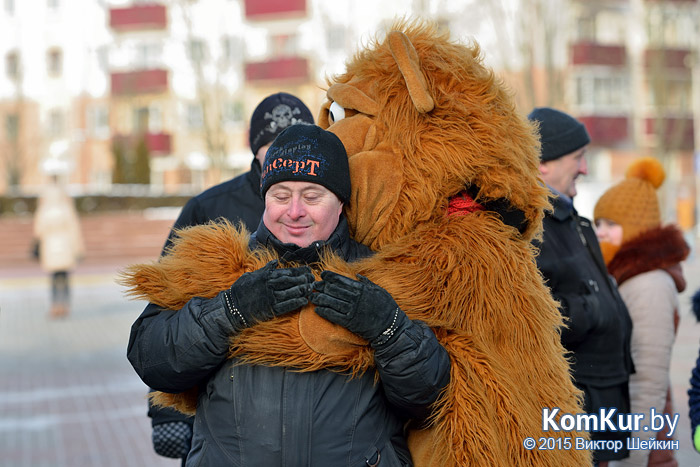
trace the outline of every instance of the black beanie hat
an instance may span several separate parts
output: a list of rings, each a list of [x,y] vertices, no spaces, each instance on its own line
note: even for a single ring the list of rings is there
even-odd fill
[[[535,108],[528,116],[529,121],[539,121],[539,129],[541,145],[541,162],[550,161],[571,153],[590,143],[590,137],[584,125],[580,122],[566,113],[547,107]]]
[[[261,194],[264,199],[267,190],[273,185],[283,181],[303,181],[315,183],[324,186],[337,195],[340,200],[345,203],[349,200],[351,192],[349,166],[346,151],[340,139],[334,134],[315,125],[298,124],[289,127],[283,131],[275,138],[266,155],[262,170],[261,181]]]
[[[249,145],[254,155],[258,153],[259,148],[273,141],[280,132],[291,125],[301,123],[314,124],[314,119],[309,109],[299,98],[287,93],[281,92],[266,97],[256,108],[251,117],[249,135]]]

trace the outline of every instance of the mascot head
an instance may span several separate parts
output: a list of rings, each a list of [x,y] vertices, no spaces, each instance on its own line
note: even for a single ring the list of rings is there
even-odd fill
[[[400,20],[394,25],[382,40],[376,40],[354,56],[346,65],[347,72],[328,81],[327,100],[322,106],[318,121],[320,126],[338,135],[344,144],[348,154],[353,188],[347,214],[354,238],[376,250],[399,238],[424,222],[442,223],[451,215],[479,214],[500,216],[504,223],[513,226],[513,235],[528,242],[540,233],[543,210],[548,206],[547,189],[538,178],[539,144],[534,128],[515,110],[512,98],[491,71],[482,64],[479,48],[475,45],[468,47],[449,40],[449,33],[440,33],[435,25]]]

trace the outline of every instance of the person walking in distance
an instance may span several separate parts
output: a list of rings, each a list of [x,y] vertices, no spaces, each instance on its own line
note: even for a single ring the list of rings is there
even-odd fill
[[[34,236],[38,244],[39,259],[41,267],[51,275],[51,299],[50,318],[62,318],[68,316],[70,312],[70,288],[69,275],[86,253],[78,215],[74,202],[60,183],[57,175],[52,175],[50,184],[46,186],[38,201],[37,207],[34,218]]]

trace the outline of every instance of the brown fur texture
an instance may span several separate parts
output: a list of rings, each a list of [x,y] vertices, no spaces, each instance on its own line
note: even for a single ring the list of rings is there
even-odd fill
[[[650,229],[631,240],[624,242],[617,251],[608,265],[608,269],[619,285],[631,278],[642,273],[658,269],[669,269],[685,260],[691,251],[680,229],[672,224],[667,226]],[[679,280],[675,279],[677,286]]]
[[[559,407],[563,413],[581,413],[580,393],[573,384],[558,333],[563,320],[537,269],[530,241],[540,233],[547,192],[537,177],[538,146],[534,131],[515,111],[509,95],[481,63],[478,48],[456,44],[430,26],[400,22],[390,40],[415,49],[393,54],[389,41],[371,43],[347,64],[347,72],[332,82],[318,123],[336,133],[345,144],[350,162],[353,191],[347,213],[354,237],[376,250],[375,256],[350,265],[331,255],[320,266],[352,277],[358,272],[388,290],[411,319],[421,319],[431,326],[451,357],[451,381],[436,405],[428,428],[410,431],[409,444],[416,466],[448,466],[590,466],[590,452],[576,449],[528,450],[522,446],[526,437],[586,438],[585,432],[541,432],[543,408]],[[170,254],[154,264],[131,267],[122,278],[132,295],[177,310],[191,296],[211,296],[230,285],[241,273],[263,266],[272,254],[248,251],[246,236],[226,223],[193,227],[181,232]],[[373,370],[372,349],[352,334],[319,318],[309,305],[298,313],[251,327],[232,339],[231,355],[250,363],[285,366],[304,371],[322,369],[360,373]],[[483,210],[448,217],[447,202],[467,185],[479,187],[478,201],[505,199],[524,214],[528,224],[522,233],[503,223],[499,213]],[[160,402],[191,411],[195,405],[191,395],[158,396]],[[331,123],[326,112],[334,98],[346,109],[346,119]],[[435,105],[428,111],[426,94]],[[410,64],[396,62],[410,58]]]

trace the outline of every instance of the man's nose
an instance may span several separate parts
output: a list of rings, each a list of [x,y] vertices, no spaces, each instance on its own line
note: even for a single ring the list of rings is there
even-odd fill
[[[305,214],[305,208],[303,203],[300,198],[293,197],[289,205],[288,214],[290,218],[297,219]]]
[[[581,160],[579,168],[579,173],[583,175],[587,175],[588,174],[587,161],[585,157],[584,156]]]

